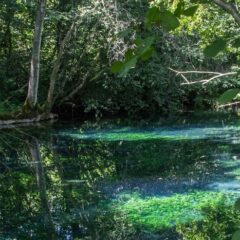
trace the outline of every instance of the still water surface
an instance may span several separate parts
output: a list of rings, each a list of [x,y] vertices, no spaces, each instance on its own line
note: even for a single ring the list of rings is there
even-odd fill
[[[59,123],[52,125],[42,125],[36,128],[23,128],[7,130],[2,129],[0,135],[0,239],[155,239],[183,239],[174,229],[176,225],[189,223],[193,221],[200,221],[205,218],[200,209],[208,204],[214,205],[225,195],[226,201],[233,202],[240,194],[240,122],[234,118],[207,120],[189,119],[184,117],[170,123],[125,123],[121,121],[105,121],[101,123]]]

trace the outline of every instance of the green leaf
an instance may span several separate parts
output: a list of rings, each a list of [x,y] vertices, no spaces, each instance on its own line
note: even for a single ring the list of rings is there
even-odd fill
[[[160,22],[160,12],[159,8],[155,7],[151,7],[153,8],[149,8],[149,9],[146,16],[146,25],[147,27],[151,27],[153,25],[159,24]]]
[[[151,37],[148,37],[144,39],[139,39],[135,42],[137,46],[136,53],[137,56],[139,57],[143,56],[141,55],[143,54],[151,48],[155,40],[155,37],[153,36],[149,36]]]
[[[183,11],[184,11],[184,2],[180,1],[177,6],[176,11],[175,9],[174,14],[176,17],[180,17],[181,16]]]
[[[135,67],[137,63],[137,57],[132,57],[134,58],[130,59],[127,61],[123,63],[123,68],[120,73],[121,74],[119,75],[124,77],[128,74],[129,70]]]
[[[239,94],[240,90],[240,89],[230,89],[226,91],[218,98],[218,102],[221,104],[223,104],[227,103],[231,101]]]
[[[138,43],[137,41],[136,44],[138,48],[139,52],[143,52],[144,51],[150,47],[151,47],[155,40],[155,37],[153,36],[149,36],[151,37],[148,37],[144,39],[138,39]]]
[[[215,41],[205,48],[204,52],[205,56],[209,57],[213,57],[217,56],[219,52],[223,51],[226,47],[227,42],[223,39],[219,39],[215,40]]]
[[[133,49],[129,49],[125,54],[125,60],[126,58],[125,62],[131,60],[134,56],[134,50]]]
[[[239,240],[240,238],[240,230],[239,230],[235,232],[232,237],[232,240]]]
[[[235,39],[233,43],[233,46],[237,48],[239,48],[240,46],[240,38],[236,39]]]
[[[141,56],[141,60],[145,61],[149,59],[153,54],[155,51],[156,50],[152,47],[149,48],[149,49],[144,52]]]
[[[161,12],[160,17],[160,23],[166,31],[169,31],[174,30],[180,26],[180,23],[178,19],[174,14],[169,11],[165,10],[166,11]]]
[[[112,74],[113,73],[118,73],[123,69],[124,65],[124,63],[120,61],[117,61],[116,63],[115,61],[111,67]]]
[[[182,12],[183,15],[188,16],[194,16],[194,15],[198,9],[199,6],[197,5],[190,7],[186,9]]]

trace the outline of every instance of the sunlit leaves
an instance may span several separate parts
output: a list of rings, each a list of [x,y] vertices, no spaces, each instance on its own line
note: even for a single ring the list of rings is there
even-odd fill
[[[177,7],[173,14],[170,10],[166,9],[164,5],[158,6],[154,6],[150,7],[146,15],[145,24],[145,28],[149,30],[156,26],[161,27],[168,32],[173,31],[180,26],[180,19],[181,15],[188,16],[193,16],[196,12],[198,8],[198,5],[188,6],[186,9],[184,2],[180,1],[177,6]],[[112,73],[120,73],[120,75],[125,76],[131,68],[134,68],[136,64],[139,59],[144,61],[149,59],[155,51],[153,44],[155,39],[151,36],[143,40],[141,39],[136,39],[136,47],[133,52],[129,55],[129,53],[127,52],[123,61],[119,62],[115,62],[112,66]]]
[[[218,39],[217,39],[208,46],[205,48],[204,52],[205,56],[210,57],[214,57],[216,56],[222,51],[226,48],[227,41],[221,38],[220,38]]]
[[[227,103],[231,101],[239,94],[240,90],[240,89],[230,89],[226,91],[218,98],[218,102],[221,104],[223,104]]]

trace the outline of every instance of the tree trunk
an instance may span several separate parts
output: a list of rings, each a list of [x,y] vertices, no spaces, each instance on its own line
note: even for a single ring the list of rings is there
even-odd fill
[[[33,43],[32,52],[31,65],[29,82],[28,87],[28,92],[27,97],[25,103],[25,107],[30,110],[35,108],[37,104],[38,98],[39,75],[40,61],[40,52],[41,48],[42,36],[44,20],[46,4],[46,0],[38,0],[38,4],[37,11],[35,26]]]
[[[54,93],[56,82],[58,77],[58,73],[61,66],[61,61],[67,44],[70,40],[72,34],[75,28],[76,20],[75,18],[73,21],[73,22],[61,43],[58,54],[57,55],[53,68],[50,79],[50,85],[49,87],[47,99],[45,104],[45,108],[46,112],[51,112],[51,109],[54,103]]]

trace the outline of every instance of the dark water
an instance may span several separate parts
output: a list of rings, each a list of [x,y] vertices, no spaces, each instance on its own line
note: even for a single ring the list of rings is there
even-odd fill
[[[82,124],[58,123],[54,125],[44,125],[34,128],[2,129],[0,135],[0,239],[179,239],[183,239],[174,229],[176,225],[204,219],[201,208],[208,204],[217,204],[224,195],[229,202],[233,201],[240,194],[240,128],[239,121],[233,118],[212,120],[207,118],[203,121],[198,119],[181,118],[174,122],[156,123],[124,123],[120,121],[104,122],[100,124],[86,123]]]

